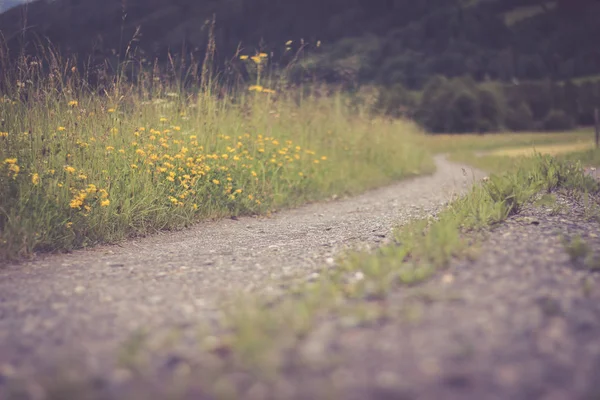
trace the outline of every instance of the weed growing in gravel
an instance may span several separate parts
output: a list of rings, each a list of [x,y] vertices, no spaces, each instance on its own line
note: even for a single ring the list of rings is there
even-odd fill
[[[578,235],[569,239],[565,239],[564,243],[566,251],[570,257],[571,261],[576,265],[580,265],[590,270],[596,271],[600,270],[600,260],[594,252],[591,246],[580,236]]]
[[[141,76],[136,83],[128,83],[119,75],[101,95],[88,88],[76,69],[68,60],[49,65],[58,73],[48,74],[42,70],[43,60],[24,60],[15,74],[5,73],[5,91],[0,97],[0,263],[28,256],[35,252],[65,250],[183,226],[206,218],[265,213],[278,207],[291,206],[337,194],[354,193],[398,179],[432,171],[433,163],[427,151],[418,144],[415,126],[407,122],[390,122],[371,118],[360,109],[352,108],[341,94],[325,97],[302,95],[293,90],[275,95],[272,91],[243,91],[233,96],[215,86],[192,92],[179,89],[177,82]]]

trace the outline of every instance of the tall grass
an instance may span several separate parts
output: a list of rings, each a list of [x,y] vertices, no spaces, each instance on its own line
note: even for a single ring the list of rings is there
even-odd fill
[[[252,90],[228,90],[205,77],[196,90],[185,89],[178,79],[162,78],[157,66],[150,70],[138,69],[134,82],[121,73],[105,78],[101,91],[88,85],[87,73],[80,73],[73,60],[62,60],[54,53],[48,51],[46,58],[22,58],[2,75],[0,102],[0,263],[29,256],[36,252],[65,250],[183,226],[207,218],[264,213],[277,208],[359,191],[405,177],[432,171],[433,165],[428,153],[417,141],[417,127],[407,122],[374,119],[340,92],[328,97],[318,96],[314,91],[289,89],[265,90],[254,82]]]

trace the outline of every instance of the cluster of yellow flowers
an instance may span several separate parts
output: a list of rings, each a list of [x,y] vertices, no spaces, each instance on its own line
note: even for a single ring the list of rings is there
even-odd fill
[[[70,208],[80,210],[82,211],[84,216],[88,216],[91,211],[93,206],[96,205],[100,207],[106,207],[110,205],[110,201],[108,198],[108,192],[104,189],[99,189],[93,184],[89,184],[83,189],[70,188],[70,190],[73,196],[69,204]]]
[[[111,178],[107,170],[101,168],[120,166],[119,172],[135,180],[148,182],[166,193],[165,205],[199,210],[199,203],[207,200],[229,206],[242,206],[261,205],[264,199],[273,195],[273,183],[282,178],[290,185],[303,179],[321,162],[327,160],[325,156],[317,156],[315,151],[305,149],[289,140],[281,140],[272,136],[244,134],[232,136],[221,134],[214,140],[201,144],[197,136],[177,125],[170,125],[167,117],[157,117],[158,123],[153,127],[140,127],[119,133],[115,128],[107,128],[113,135],[78,137],[74,135],[68,140],[72,147],[67,149],[65,164],[56,169],[41,167],[39,163],[26,168],[28,184],[48,191],[47,195],[55,201],[62,197],[56,193],[70,193],[66,205],[73,211],[87,217],[95,208],[105,208],[111,205],[108,190],[97,187],[109,184]],[[91,166],[87,172],[73,165],[81,164],[81,155],[88,151],[103,152],[107,162],[100,168]],[[6,171],[7,176],[15,180],[22,172],[16,157],[4,159],[1,165]],[[59,132],[71,132],[71,124],[55,128]],[[268,89],[257,86],[254,90],[269,93]],[[69,101],[69,107],[78,107],[77,101]],[[8,133],[0,132],[0,137],[8,137]],[[108,109],[107,113],[114,113],[116,109]]]
[[[17,164],[18,160],[17,158],[8,158],[4,160],[4,163],[7,167],[9,176],[13,178],[14,179],[16,179],[19,174],[20,170],[20,166]]]

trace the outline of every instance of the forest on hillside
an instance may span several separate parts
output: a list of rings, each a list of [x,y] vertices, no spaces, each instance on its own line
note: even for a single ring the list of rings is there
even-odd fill
[[[295,81],[306,79],[340,85],[351,91],[368,84],[381,88],[378,108],[392,115],[411,115],[433,131],[485,131],[503,129],[556,129],[590,122],[590,109],[600,103],[599,89],[594,77],[600,74],[600,47],[596,44],[600,34],[600,2],[595,0],[307,0],[300,2],[277,0],[210,0],[201,2],[190,0],[108,0],[100,2],[91,0],[40,0],[31,4],[14,8],[0,15],[0,30],[12,55],[36,51],[33,44],[46,37],[65,54],[75,54],[93,64],[122,55],[133,37],[137,54],[145,59],[164,58],[165,54],[192,56],[201,61],[206,49],[210,21],[215,15],[216,69],[238,73],[240,69],[230,68],[236,53],[268,52],[273,68],[296,61],[290,77]],[[453,103],[452,109],[430,115],[437,104],[443,108]]]

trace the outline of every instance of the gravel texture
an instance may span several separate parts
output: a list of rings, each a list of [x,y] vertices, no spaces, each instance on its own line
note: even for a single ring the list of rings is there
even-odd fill
[[[274,291],[277,281],[327,263],[328,259],[347,247],[374,246],[385,240],[393,227],[427,213],[433,213],[484,174],[447,161],[441,156],[436,158],[437,170],[435,174],[405,181],[352,198],[320,203],[277,213],[269,218],[243,218],[204,223],[183,231],[157,234],[151,237],[131,240],[117,246],[103,246],[66,255],[44,256],[33,262],[10,266],[0,271],[0,399],[6,378],[35,374],[37,370],[71,356],[86,362],[80,368],[100,372],[114,356],[116,347],[139,328],[151,330],[171,326],[187,326],[211,316],[217,309],[220,296],[248,290]]]
[[[335,387],[338,399],[506,399],[591,400],[600,398],[600,272],[590,270],[581,259],[572,259],[564,244],[579,236],[588,244],[588,253],[600,260],[600,227],[597,220],[591,220],[582,202],[559,195],[557,207],[528,207],[489,233],[475,261],[458,261],[423,285],[396,290],[388,299],[376,305],[386,309],[387,319],[373,325],[361,326],[334,321],[325,323],[308,338],[304,349],[318,348],[329,358],[338,358],[334,364],[319,370],[327,361],[312,353],[313,366],[294,369],[289,382],[303,381],[304,385],[293,392],[297,399],[321,395],[306,389],[329,383]],[[299,349],[293,358],[306,356],[306,350]]]

